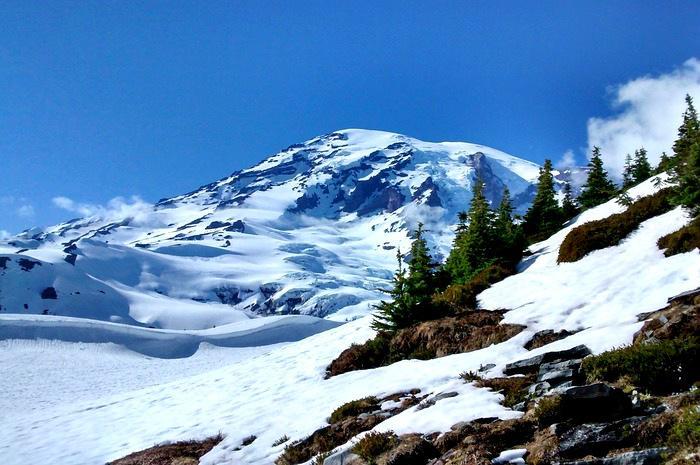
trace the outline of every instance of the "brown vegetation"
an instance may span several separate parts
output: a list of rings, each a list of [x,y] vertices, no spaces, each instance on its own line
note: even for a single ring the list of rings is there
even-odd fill
[[[700,216],[699,216],[683,227],[674,232],[661,237],[657,242],[658,248],[664,249],[664,255],[667,257],[678,254],[689,252],[700,247]]]
[[[673,193],[671,188],[666,188],[650,196],[644,197],[631,204],[627,210],[621,213],[612,215],[603,219],[582,224],[570,231],[560,246],[558,258],[558,263],[578,261],[590,252],[617,245],[632,232],[638,228],[641,223],[651,218],[662,214],[672,209],[670,199]]]
[[[207,453],[223,439],[223,436],[219,435],[202,440],[183,441],[170,444],[165,444],[159,445],[134,453],[122,458],[109,463],[108,465],[197,465],[201,457]]]

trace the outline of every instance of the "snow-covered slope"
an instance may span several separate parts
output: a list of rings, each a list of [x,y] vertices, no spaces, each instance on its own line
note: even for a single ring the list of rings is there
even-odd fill
[[[520,212],[528,207],[539,166],[487,147],[468,143],[430,143],[393,133],[354,129],[335,132],[287,148],[256,165],[184,195],[162,200],[156,204],[127,207],[98,216],[78,219],[41,230],[33,229],[0,244],[0,309],[2,313],[59,315],[170,329],[203,329],[235,322],[256,315],[299,313],[344,320],[367,313],[368,304],[384,296],[377,290],[385,287],[394,270],[396,249],[408,250],[408,233],[422,220],[438,254],[445,254],[450,244],[457,212],[469,206],[472,181],[479,175],[486,183],[486,195],[496,203],[507,185]]]
[[[5,345],[0,353],[0,373],[13,373],[13,381],[2,384],[5,395],[0,397],[1,424],[0,455],[8,465],[31,463],[98,464],[160,442],[201,437],[223,432],[226,438],[202,459],[202,464],[271,464],[285,445],[271,446],[283,434],[298,440],[320,428],[332,410],[347,401],[370,395],[380,396],[417,387],[432,397],[445,392],[457,392],[455,397],[443,398],[427,409],[411,408],[378,425],[375,429],[425,433],[448,430],[453,423],[483,417],[511,418],[520,414],[497,404],[501,395],[463,383],[457,374],[490,363],[497,364],[488,374],[497,375],[506,363],[549,350],[567,348],[584,343],[596,353],[631,341],[633,333],[641,327],[636,314],[665,306],[667,297],[700,285],[700,256],[698,250],[666,258],[656,245],[658,237],[681,227],[689,218],[679,209],[649,220],[616,247],[599,250],[574,263],[556,265],[557,251],[568,229],[582,223],[607,216],[625,208],[612,201],[583,213],[566,229],[532,248],[534,254],[521,264],[521,272],[502,281],[478,296],[483,308],[512,308],[504,319],[528,325],[524,331],[508,341],[478,351],[425,361],[409,360],[378,369],[352,372],[323,380],[324,369],[330,361],[353,342],[362,342],[373,335],[368,316],[297,342],[276,346],[241,360],[232,348],[208,348],[237,363],[179,379],[172,374],[179,366],[182,374],[190,369],[189,359],[169,360],[166,372],[153,371],[153,384],[144,382],[142,389],[113,393],[100,399],[77,388],[71,370],[46,371],[46,363],[31,364],[13,354],[33,350],[27,343]],[[522,346],[537,330],[561,328],[580,331],[573,335],[528,353]],[[9,406],[30,381],[47,408],[23,412]],[[655,190],[653,179],[631,190],[633,196],[648,195]],[[112,354],[101,363],[99,351],[92,365],[112,364],[124,355]],[[122,376],[129,377],[133,366],[146,366],[146,361],[130,360]],[[239,449],[242,439],[252,434],[258,437],[252,444]],[[90,383],[91,374],[81,370],[83,383]],[[56,346],[58,354],[74,349]]]

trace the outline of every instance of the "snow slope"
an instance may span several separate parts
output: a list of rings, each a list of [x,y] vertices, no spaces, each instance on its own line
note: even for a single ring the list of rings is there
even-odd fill
[[[85,397],[74,389],[67,389],[71,372],[38,373],[42,366],[16,365],[11,353],[18,350],[15,345],[8,345],[2,368],[16,375],[5,389],[16,394],[27,381],[42,383],[55,397],[49,408],[24,412],[8,410],[1,420],[0,455],[8,465],[30,463],[97,464],[164,441],[198,438],[223,432],[226,439],[202,459],[202,464],[271,464],[284,446],[271,447],[273,442],[286,433],[292,440],[304,437],[323,425],[333,409],[352,399],[418,388],[432,397],[442,392],[458,392],[457,396],[439,400],[434,406],[422,410],[411,408],[375,427],[379,430],[391,429],[399,433],[445,431],[454,423],[487,416],[506,418],[520,415],[497,404],[501,395],[463,383],[457,376],[461,371],[478,369],[482,364],[496,363],[490,374],[499,374],[505,363],[553,349],[561,349],[584,343],[596,353],[629,342],[641,324],[635,320],[638,313],[662,307],[669,296],[700,285],[700,254],[696,251],[667,258],[656,247],[656,238],[682,226],[689,218],[679,209],[647,221],[619,245],[595,252],[574,263],[556,265],[556,255],[566,230],[531,248],[536,253],[521,264],[521,272],[493,286],[478,297],[484,308],[512,308],[505,320],[527,324],[527,329],[508,341],[478,351],[426,361],[407,360],[383,368],[347,373],[324,381],[324,368],[344,348],[373,336],[368,316],[296,342],[292,342],[214,370],[127,392],[111,393],[100,399]],[[549,328],[581,330],[569,337],[528,353],[522,346],[537,330]],[[584,213],[573,221],[568,228],[624,209],[611,201]],[[631,195],[647,195],[656,189],[651,179],[634,189]],[[236,451],[243,438],[252,434],[258,437],[253,443]],[[188,363],[181,359],[171,363]]]
[[[77,219],[44,229],[32,229],[0,243],[0,313],[57,315],[168,329],[204,329],[240,321],[256,315],[299,313],[331,318],[343,321],[366,314],[367,303],[384,297],[380,291],[394,272],[396,248],[407,250],[410,230],[423,220],[438,255],[445,253],[450,245],[457,212],[468,208],[473,180],[480,175],[486,183],[486,196],[496,203],[507,185],[520,212],[529,206],[539,166],[485,146],[455,142],[431,143],[388,132],[351,129],[327,134],[290,147],[245,170],[240,171],[186,194],[163,200],[154,205],[136,204],[105,210],[98,216]]]

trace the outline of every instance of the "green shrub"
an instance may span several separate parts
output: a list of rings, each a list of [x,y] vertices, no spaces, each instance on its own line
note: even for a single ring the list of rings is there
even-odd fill
[[[378,408],[378,402],[377,398],[372,396],[348,402],[335,409],[332,413],[329,419],[329,423],[336,423],[346,418],[354,417],[362,413],[372,412]]]
[[[657,244],[660,249],[665,249],[664,254],[667,257],[677,254],[689,252],[700,247],[700,217],[697,217],[688,224],[676,231],[662,237],[658,240]]]
[[[550,396],[546,397],[542,397],[537,404],[534,411],[534,415],[540,425],[543,426],[550,425],[559,421],[561,417],[561,398],[558,396]]]
[[[471,383],[469,382],[479,381],[483,379],[480,375],[473,371],[467,371],[460,373],[459,376],[465,383]]]
[[[476,308],[477,302],[476,296],[493,284],[500,281],[513,274],[514,270],[510,267],[504,266],[500,264],[493,264],[480,271],[475,275],[465,284],[454,284],[447,287],[443,292],[436,294],[433,298],[433,302],[437,305],[444,305],[450,308],[454,311]]]
[[[374,338],[369,340],[362,344],[352,344],[349,348],[344,350],[337,358],[333,360],[326,370],[326,376],[329,377],[352,371],[375,368],[382,366],[388,363],[391,336],[387,333],[380,333]]]
[[[651,218],[665,213],[673,208],[670,202],[672,191],[671,187],[659,191],[653,195],[641,198],[635,202],[624,212],[612,215],[603,219],[582,224],[569,232],[560,246],[557,263],[578,261],[590,252],[617,245],[632,232],[638,228],[641,223]]]
[[[272,447],[276,447],[283,444],[287,442],[291,438],[285,434],[272,443]]]
[[[352,449],[352,452],[359,456],[369,464],[375,464],[378,456],[394,447],[398,444],[398,438],[392,431],[383,433],[377,432],[370,432],[357,442]]]
[[[700,365],[697,360],[700,355],[700,343],[697,337],[675,339],[647,344],[639,344],[609,351],[596,356],[589,357],[583,360],[582,369],[589,381],[597,380],[611,382],[616,382],[622,378],[640,389],[655,394],[662,394],[680,391],[687,389],[700,378]]]
[[[694,449],[696,450],[700,448],[700,414],[699,405],[695,405],[687,409],[671,429],[668,441],[671,446],[681,449]]]

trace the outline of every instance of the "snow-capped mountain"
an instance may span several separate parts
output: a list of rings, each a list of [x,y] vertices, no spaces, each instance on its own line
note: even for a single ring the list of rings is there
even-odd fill
[[[330,133],[290,147],[249,168],[202,187],[190,193],[104,215],[72,220],[43,230],[32,229],[0,244],[0,312],[61,315],[164,328],[197,330],[247,319],[256,314],[299,313],[344,320],[367,312],[368,303],[380,299],[395,266],[397,248],[407,251],[410,231],[423,221],[437,256],[444,256],[451,242],[457,213],[469,207],[472,183],[479,176],[485,181],[487,198],[496,204],[507,185],[519,213],[524,212],[532,199],[539,166],[483,145],[455,142],[431,143],[388,132],[352,129]]]

